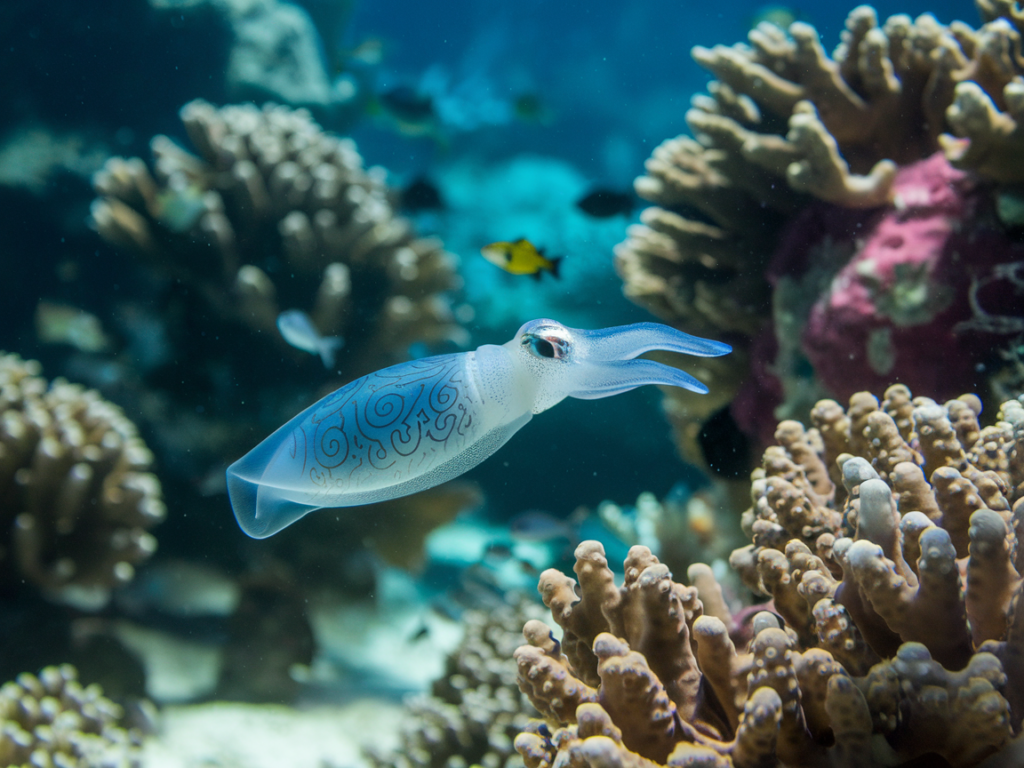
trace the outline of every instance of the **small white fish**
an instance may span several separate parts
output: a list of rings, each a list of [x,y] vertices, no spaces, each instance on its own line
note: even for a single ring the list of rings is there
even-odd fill
[[[113,345],[112,341],[103,331],[101,321],[95,316],[74,306],[42,300],[36,306],[35,321],[37,335],[41,343],[68,344],[83,352],[102,352],[110,350]]]
[[[277,317],[277,327],[282,336],[287,343],[296,348],[320,356],[326,369],[333,369],[335,361],[335,355],[338,349],[344,345],[344,340],[339,337],[324,337],[319,333],[312,320],[306,313],[300,310],[286,310]]]

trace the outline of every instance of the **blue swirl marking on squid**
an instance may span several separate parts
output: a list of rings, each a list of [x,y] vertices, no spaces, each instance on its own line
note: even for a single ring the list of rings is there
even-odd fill
[[[732,351],[727,344],[695,337],[661,324],[643,323],[598,330],[570,329],[552,320],[540,319],[524,324],[512,340],[503,345],[485,345],[472,352],[431,357],[386,368],[349,383],[295,416],[226,470],[230,500],[240,527],[255,539],[270,536],[315,509],[354,506],[388,500],[429,488],[458,476],[488,458],[536,413],[541,413],[567,397],[596,400],[649,384],[675,386],[706,394],[707,388],[693,377],[673,367],[637,357],[647,351],[666,350],[707,357],[720,356]]]

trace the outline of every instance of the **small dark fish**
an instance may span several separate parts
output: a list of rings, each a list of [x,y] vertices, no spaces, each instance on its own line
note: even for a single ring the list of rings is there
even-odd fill
[[[576,201],[576,206],[589,216],[596,218],[608,218],[618,215],[631,215],[637,203],[637,197],[631,192],[625,192],[603,189],[595,189]]]
[[[527,122],[540,123],[546,123],[550,121],[551,117],[550,113],[546,106],[538,94],[532,93],[523,93],[515,97],[513,104],[513,111],[517,119]]]
[[[522,571],[529,576],[539,576],[540,570],[532,563],[522,558],[518,558],[517,563]]]
[[[381,106],[397,119],[412,124],[417,124],[433,120],[435,116],[435,108],[433,100],[429,95],[423,94],[412,87],[407,85],[402,85],[381,93],[378,97]]]
[[[430,631],[429,627],[425,621],[423,621],[415,632],[408,638],[408,642],[415,643],[427,637]]]
[[[399,205],[402,210],[412,213],[428,210],[438,210],[446,207],[444,200],[439,190],[433,183],[423,176],[418,176],[405,187],[400,193]]]

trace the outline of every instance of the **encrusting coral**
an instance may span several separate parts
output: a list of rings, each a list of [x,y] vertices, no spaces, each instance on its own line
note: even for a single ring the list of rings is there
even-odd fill
[[[154,458],[120,408],[102,399],[98,393],[59,379],[49,383],[41,377],[40,363],[0,352],[0,584],[9,585],[23,580],[53,592],[75,587],[105,590],[133,579],[135,565],[149,558],[157,544],[148,530],[166,517],[159,480],[149,471]]]
[[[82,686],[77,679],[77,671],[70,665],[44,668],[38,676],[26,673],[0,687],[0,764],[7,766],[31,766],[35,768],[92,768],[96,766],[137,766],[141,764],[140,748],[142,736],[138,729],[126,726],[124,712],[120,706],[103,696],[99,685]]]
[[[323,132],[307,111],[279,106],[215,106],[196,100],[181,109],[181,119],[198,155],[190,154],[164,135],[152,139],[153,171],[140,158],[111,158],[93,180],[100,197],[92,206],[94,227],[106,241],[145,256],[162,272],[183,280],[201,293],[210,308],[225,318],[280,339],[275,327],[278,314],[287,308],[307,311],[321,335],[342,337],[345,342],[338,364],[349,379],[406,358],[410,343],[461,340],[466,335],[453,318],[445,292],[460,286],[452,258],[437,240],[416,237],[407,222],[393,213],[380,169],[365,170],[353,142]]]
[[[730,563],[752,590],[773,597],[753,620],[749,646],[706,566],[690,567],[691,588],[678,583],[645,546],[632,547],[625,563],[625,581],[617,587],[600,543],[586,541],[576,549],[576,581],[552,569],[541,574],[539,590],[562,634],[560,641],[544,622],[530,620],[523,629],[527,644],[516,650],[520,686],[543,716],[515,739],[528,768],[562,764],[598,766],[872,766],[913,764],[971,766],[1009,747],[1024,725],[1024,609],[1020,608],[1024,554],[1018,543],[1024,524],[1024,399],[1004,402],[992,425],[980,426],[981,401],[971,394],[941,405],[895,384],[880,402],[868,393],[857,393],[846,410],[833,400],[817,403],[812,430],[794,421],[783,422],[752,481],[753,506],[742,518],[752,544],[733,553]]]
[[[483,610],[469,610],[461,617],[466,630],[462,643],[447,657],[444,674],[434,684],[430,695],[413,698],[407,703],[408,717],[403,720],[400,748],[390,754],[379,754],[368,747],[368,757],[377,768],[455,768],[467,765],[478,765],[487,768],[512,768],[523,765],[513,746],[513,739],[536,713],[516,685],[516,666],[512,653],[518,641],[518,629],[531,617],[539,615],[541,607],[521,597]]]
[[[825,393],[843,396],[921,371],[915,386],[928,388],[939,364],[912,351],[956,344],[964,365],[944,380],[954,393],[970,385],[977,348],[961,331],[1005,332],[1019,326],[1019,310],[1006,295],[1019,287],[1003,277],[1004,265],[1021,261],[1021,252],[985,219],[991,193],[976,181],[1015,181],[1023,169],[1016,121],[1024,91],[1019,10],[1006,0],[978,0],[984,25],[976,30],[959,21],[946,26],[926,14],[915,19],[899,14],[880,23],[872,7],[860,5],[849,14],[842,40],[830,58],[812,27],[797,21],[786,30],[764,22],[751,31],[746,44],[693,49],[693,57],[714,76],[706,94],[695,96],[685,118],[694,135],[670,139],[655,150],[635,186],[639,195],[652,203],[616,250],[616,265],[628,297],[664,320],[700,334],[729,338],[738,353],[701,372],[716,398],[689,415],[668,396],[667,407],[685,457],[697,458],[696,436],[712,411],[730,402],[750,370],[761,392],[742,392],[732,412],[748,432],[772,426],[756,418],[782,401],[786,415],[802,415]],[[852,333],[853,364],[819,371],[823,361],[845,359],[834,353],[834,340]],[[985,301],[966,295],[972,279],[988,285]]]

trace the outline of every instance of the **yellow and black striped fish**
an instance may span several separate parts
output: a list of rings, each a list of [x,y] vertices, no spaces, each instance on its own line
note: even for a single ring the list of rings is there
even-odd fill
[[[542,271],[546,270],[555,277],[559,278],[559,268],[562,257],[550,258],[546,257],[541,249],[536,248],[530,241],[523,237],[513,242],[500,241],[484,246],[481,250],[481,254],[491,263],[514,275],[530,275],[539,280]]]

